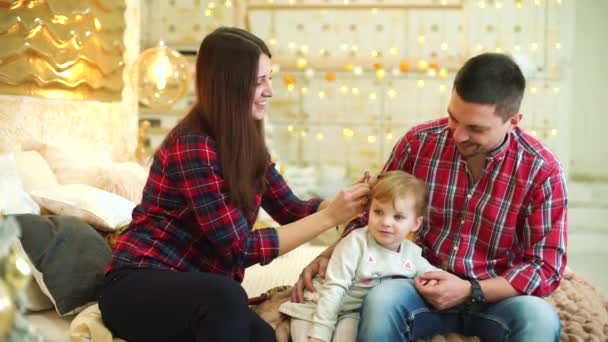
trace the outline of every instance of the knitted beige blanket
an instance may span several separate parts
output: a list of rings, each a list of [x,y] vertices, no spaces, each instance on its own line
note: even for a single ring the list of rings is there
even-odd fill
[[[566,271],[559,288],[550,296],[545,299],[557,309],[562,325],[561,342],[582,341],[596,341],[601,342],[608,341],[608,299],[604,296],[594,287],[581,277],[570,271]],[[278,342],[288,342],[290,338],[290,330],[289,317],[278,312],[279,305],[290,298],[291,287],[281,287],[272,289],[267,293],[268,299],[252,308],[275,329]],[[430,341],[435,342],[466,342],[480,341],[475,337],[465,337],[454,333],[447,336],[436,336]]]

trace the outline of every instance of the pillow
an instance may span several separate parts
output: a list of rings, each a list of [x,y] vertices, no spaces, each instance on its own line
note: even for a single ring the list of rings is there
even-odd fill
[[[135,203],[139,203],[142,197],[143,189],[146,183],[148,175],[148,171],[144,167],[139,164],[132,162],[116,163],[113,162],[99,166],[94,186],[101,189],[121,196]]]
[[[29,142],[23,146],[23,150],[36,150],[48,163],[48,164],[55,174],[60,184],[83,184],[94,185],[99,166],[111,162],[111,156],[104,149],[90,143],[85,142],[69,138],[60,138],[51,143]]]
[[[34,266],[33,275],[40,288],[52,301],[57,312],[62,316],[73,314],[78,312],[93,302],[97,301],[103,282],[105,268],[111,257],[111,251],[101,236],[93,228],[77,218],[64,216],[50,216],[46,217],[29,214],[15,216],[21,228],[21,236],[19,244]]]
[[[55,175],[48,164],[38,152],[33,150],[31,151],[22,151],[15,153],[15,159],[18,173],[23,183],[23,186],[26,192],[56,187],[59,184]]]
[[[80,184],[70,184],[68,185],[61,185],[51,189],[34,191],[30,194],[40,206],[55,214],[60,215],[74,216],[92,225],[96,228],[103,231],[112,231],[130,222],[132,210],[135,206],[134,203],[118,195],[101,190],[91,186]]]
[[[20,214],[27,213],[40,214],[40,208],[24,190],[21,180],[17,172],[17,168],[15,158],[13,154],[0,156],[0,212],[7,214]]]

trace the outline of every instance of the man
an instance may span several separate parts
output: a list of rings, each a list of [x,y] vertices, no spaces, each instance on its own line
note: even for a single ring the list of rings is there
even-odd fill
[[[358,334],[358,341],[413,341],[451,332],[480,337],[484,341],[559,341],[560,321],[554,309],[540,297],[547,296],[558,287],[566,264],[567,216],[566,186],[563,172],[556,157],[537,140],[517,127],[523,116],[519,110],[525,87],[525,80],[520,69],[514,61],[505,55],[488,53],[471,58],[457,73],[448,109],[448,117],[414,127],[395,146],[383,170],[401,169],[425,180],[429,186],[430,208],[428,218],[416,237],[416,241],[423,249],[423,257],[449,272],[429,272],[411,281],[400,279],[387,280],[370,291],[363,304]],[[310,277],[318,273],[322,278],[333,247],[332,245],[303,270],[292,296],[293,301],[301,301],[303,285],[311,291]],[[367,223],[364,217],[347,226],[346,233]],[[436,285],[430,285],[429,280],[437,280]]]

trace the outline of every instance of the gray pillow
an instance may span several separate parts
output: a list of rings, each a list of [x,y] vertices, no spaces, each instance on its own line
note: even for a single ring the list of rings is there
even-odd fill
[[[103,281],[105,268],[111,257],[111,250],[102,237],[89,225],[80,219],[69,216],[42,216],[29,214],[15,216],[21,228],[21,246],[38,272],[42,274],[42,284],[37,280],[44,293],[46,289],[59,315],[66,315],[76,313],[90,303],[97,301]]]

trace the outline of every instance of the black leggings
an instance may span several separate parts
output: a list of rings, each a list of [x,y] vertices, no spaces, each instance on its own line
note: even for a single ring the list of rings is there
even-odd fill
[[[234,280],[214,274],[193,272],[175,272],[157,269],[125,269],[108,273],[99,303],[104,323],[116,337],[121,337],[129,342],[174,341],[178,342],[185,341],[228,341],[232,342],[247,341],[263,342],[276,340],[274,330],[248,307],[246,294],[243,288]]]

